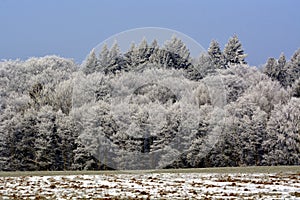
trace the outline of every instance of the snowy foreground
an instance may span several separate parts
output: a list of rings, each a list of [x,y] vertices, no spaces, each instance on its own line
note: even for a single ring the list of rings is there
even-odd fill
[[[300,173],[275,173],[265,174],[261,173],[249,174],[197,173],[158,173],[114,174],[90,175],[49,176],[36,176],[0,177],[0,199],[99,199],[300,199]]]

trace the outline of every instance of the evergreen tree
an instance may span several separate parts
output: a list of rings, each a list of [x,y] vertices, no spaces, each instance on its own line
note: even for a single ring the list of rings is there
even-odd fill
[[[223,52],[225,59],[226,63],[228,66],[240,64],[247,64],[245,60],[245,58],[247,55],[245,54],[241,44],[237,36],[235,34],[233,37],[229,39],[227,44],[226,44]]]
[[[149,66],[152,64],[156,64],[154,65],[160,64],[160,59],[159,55],[160,53],[160,49],[156,40],[155,40],[149,45],[146,40],[147,39],[143,38],[140,44],[137,47],[133,42],[131,45],[129,51],[124,54],[124,58],[126,62],[128,70],[132,70],[141,71],[143,70],[145,66]]]
[[[187,60],[189,58],[190,54],[190,53],[188,49],[182,40],[175,35],[173,35],[171,39],[165,42],[164,47],[165,50],[169,52],[177,54],[183,59]]]
[[[118,45],[117,41],[115,41],[111,48],[108,56],[109,58],[108,66],[106,66],[103,70],[105,74],[114,74],[121,71],[122,70],[124,70],[125,66],[125,62],[123,57],[120,51],[120,49]]]
[[[83,70],[85,73],[86,74],[90,74],[96,72],[98,67],[98,60],[95,53],[95,49],[93,49],[89,54],[88,56],[84,67]]]
[[[34,146],[36,139],[37,135],[37,131],[36,126],[38,122],[37,118],[37,114],[35,110],[30,110],[23,115],[18,115],[16,119],[15,119],[17,123],[13,126],[12,126],[9,134],[7,139],[8,141],[9,153],[10,151],[8,167],[11,170],[30,171],[39,169],[36,162],[35,163],[36,154]]]
[[[281,53],[279,58],[278,61],[279,68],[278,66],[279,70],[280,70],[284,69],[286,62],[286,58],[284,54],[285,53]]]
[[[127,66],[126,68],[129,70],[135,69],[135,67],[139,65],[139,56],[138,47],[136,47],[135,43],[131,43],[130,49],[124,54],[124,58]]]
[[[292,90],[291,93],[292,91],[291,95],[294,97],[300,98],[300,78],[296,81],[295,82],[292,86]]]
[[[277,60],[273,58],[269,58],[264,68],[264,73],[270,77],[273,79],[271,80],[276,80],[278,81],[286,88],[293,85],[293,84],[300,76],[299,67],[297,67],[297,50],[293,56],[292,55],[291,61],[287,62],[283,52],[280,56],[278,60]]]
[[[84,108],[85,112],[82,120],[83,124],[83,129],[79,136],[80,142],[84,145],[86,150],[92,154],[98,161],[98,167],[100,168],[101,164],[104,164],[108,166],[112,166],[111,162],[113,159],[113,152],[111,152],[113,144],[110,140],[117,132],[117,128],[112,117],[109,112],[109,105],[103,101],[99,101],[94,105],[88,105]]]
[[[36,161],[39,166],[39,170],[52,170],[50,171],[59,170],[64,170],[64,161],[62,151],[63,153],[62,146],[62,140],[60,132],[58,132],[57,113],[52,110],[54,109],[50,106],[45,106],[38,112],[39,123],[37,124],[37,128],[38,132],[37,137],[38,140],[35,145],[39,156],[36,157]]]
[[[170,68],[179,69],[187,69],[191,63],[190,57],[190,53],[188,49],[181,39],[180,39],[174,35],[173,35],[171,39],[171,40],[166,41],[160,55],[162,59],[161,63],[163,63],[166,67]]]
[[[299,49],[295,51],[291,59],[291,62],[296,65],[299,65],[300,63],[300,47]]]
[[[211,132],[213,128],[211,125],[212,116],[213,108],[211,105],[206,104],[208,100],[207,98],[206,91],[201,96],[203,97],[198,97],[200,102],[198,103],[200,108],[198,125],[198,129],[195,136],[191,142],[188,152],[186,156],[186,159],[190,166],[195,167],[204,167],[204,165],[203,160],[206,155],[209,152],[205,152],[207,144],[205,142],[207,135],[211,134]],[[204,86],[200,86],[200,90],[205,90]]]
[[[229,112],[228,119],[226,119],[226,132],[231,134],[232,149],[236,152],[233,154],[239,156],[235,158],[237,166],[242,166],[261,165],[262,160],[263,152],[262,144],[264,140],[267,120],[267,113],[261,110],[257,105],[248,103],[247,99],[241,98],[236,104],[229,106],[232,107],[228,109]]]
[[[139,55],[138,53],[139,60],[139,64],[142,64],[148,62],[149,60],[150,55],[149,48],[146,38],[143,38],[141,42],[138,47],[138,51]]]
[[[156,39],[154,39],[150,45],[149,50],[150,57],[149,60],[151,63],[158,63],[159,59],[158,57],[160,49],[159,45]]]
[[[58,134],[60,138],[59,149],[60,147],[62,161],[59,162],[64,166],[59,167],[63,170],[71,170],[74,159],[74,152],[76,145],[75,143],[78,136],[78,131],[75,123],[71,116],[69,116],[64,113],[60,111],[59,110],[56,114],[56,125]]]
[[[247,87],[246,81],[238,75],[236,74],[228,74],[221,76],[224,86],[226,95],[226,101],[227,103],[234,102],[243,95]]]
[[[103,46],[101,51],[99,55],[99,65],[100,69],[97,71],[103,71],[103,69],[107,68],[110,64],[110,60],[109,55],[110,53],[107,45],[106,42]]]
[[[206,158],[202,158],[202,163],[196,167],[210,167],[239,166],[260,165],[262,161],[263,151],[262,142],[263,144],[264,138],[267,118],[265,112],[263,111],[257,106],[253,104],[250,104],[241,97],[237,102],[233,104],[229,104],[226,108],[226,118],[220,123],[225,123],[222,128],[222,133],[216,142],[211,152],[207,154]]]
[[[189,79],[193,80],[198,81],[206,77],[206,76],[214,74],[216,71],[216,67],[214,63],[212,61],[209,55],[205,53],[201,53],[199,57],[193,61],[191,65],[190,64],[186,71],[187,76],[185,76]]]
[[[277,62],[278,62],[277,72],[277,76],[275,78],[284,86],[285,86],[284,82],[285,82],[286,71],[285,67],[287,62],[286,61],[285,55],[282,53],[281,53],[279,58]]]
[[[208,53],[210,57],[212,60],[212,61],[216,67],[216,68],[221,69],[219,68],[224,68],[227,66],[224,66],[224,57],[219,45],[217,41],[216,40],[212,40],[208,49]]]
[[[265,74],[269,76],[272,80],[276,80],[280,82],[283,86],[286,86],[286,68],[285,70],[286,63],[286,59],[283,53],[281,53],[281,54],[278,60],[277,60],[274,58],[269,58],[263,70]]]
[[[154,39],[151,43],[148,48],[149,60],[150,65],[148,66],[163,67],[167,67],[167,63],[165,58],[168,56],[166,51],[161,48],[158,43],[156,39]]]
[[[76,141],[78,142],[75,142],[75,149],[73,150],[74,156],[71,168],[73,170],[96,170],[100,169],[98,167],[97,160],[88,152],[83,144],[82,145],[80,141]]]
[[[274,80],[277,76],[276,69],[278,65],[277,60],[274,58],[269,58],[267,61],[267,62],[263,70],[265,74],[272,78]]]
[[[300,79],[300,49],[298,49],[293,55],[290,61],[285,66],[285,81],[284,86],[286,87],[291,86],[299,77]]]
[[[267,134],[266,139],[264,142],[264,149],[265,153],[264,158],[264,165],[300,165],[300,142],[299,137],[300,127],[299,123],[300,113],[300,100],[297,98],[293,98],[285,105],[283,104],[277,105],[272,113],[269,121],[267,127]]]

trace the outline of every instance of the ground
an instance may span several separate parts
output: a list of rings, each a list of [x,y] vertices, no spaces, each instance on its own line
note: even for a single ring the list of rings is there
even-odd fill
[[[296,167],[274,167],[230,168],[200,169],[171,170],[149,171],[121,171],[99,172],[26,172],[1,173],[0,182],[0,199],[105,199],[300,199],[300,166]]]

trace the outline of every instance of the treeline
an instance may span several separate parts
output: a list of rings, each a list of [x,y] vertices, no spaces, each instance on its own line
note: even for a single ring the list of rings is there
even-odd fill
[[[300,165],[300,159],[300,49],[287,61],[283,54],[278,59],[270,58],[262,70],[248,66],[245,60],[246,55],[237,36],[231,37],[222,51],[217,41],[212,41],[207,53],[203,53],[197,58],[191,57],[189,50],[181,40],[175,36],[161,46],[155,40],[149,44],[144,38],[139,45],[133,44],[127,52],[121,53],[116,42],[110,49],[105,44],[100,52],[92,51],[82,66],[78,66],[71,60],[49,55],[42,58],[32,58],[25,61],[4,61],[0,63],[0,170],[60,170],[137,169],[185,167],[247,166],[254,165]]]

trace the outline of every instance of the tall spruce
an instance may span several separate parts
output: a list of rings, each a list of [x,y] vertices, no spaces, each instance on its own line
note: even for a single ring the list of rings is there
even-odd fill
[[[109,64],[108,66],[104,68],[104,73],[107,74],[114,74],[118,72],[119,72],[125,68],[125,62],[120,50],[119,46],[117,42],[118,41],[115,41],[112,46],[109,53]]]
[[[173,35],[172,38],[164,43],[163,52],[163,59],[164,65],[170,68],[181,69],[187,69],[190,64],[190,54],[189,50],[182,40],[175,35]]]
[[[243,64],[247,64],[245,60],[247,54],[245,54],[241,43],[238,38],[237,35],[235,35],[229,39],[228,42],[225,46],[224,51],[223,51],[226,62],[226,65],[230,66],[233,65]]]
[[[95,49],[91,49],[93,50],[90,52],[88,56],[84,67],[83,70],[86,73],[84,74],[89,74],[93,73],[97,70],[98,64],[98,60],[96,56]]]
[[[284,86],[286,87],[291,86],[299,77],[300,79],[300,49],[298,49],[293,55],[290,60],[285,66],[285,82]]]
[[[104,44],[101,51],[99,55],[99,64],[100,70],[98,71],[101,71],[110,65],[109,52],[110,54],[107,44]]]
[[[207,51],[212,61],[216,68],[221,69],[227,67],[224,64],[224,56],[220,48],[219,44],[216,40],[212,40],[208,49],[208,51]]]

